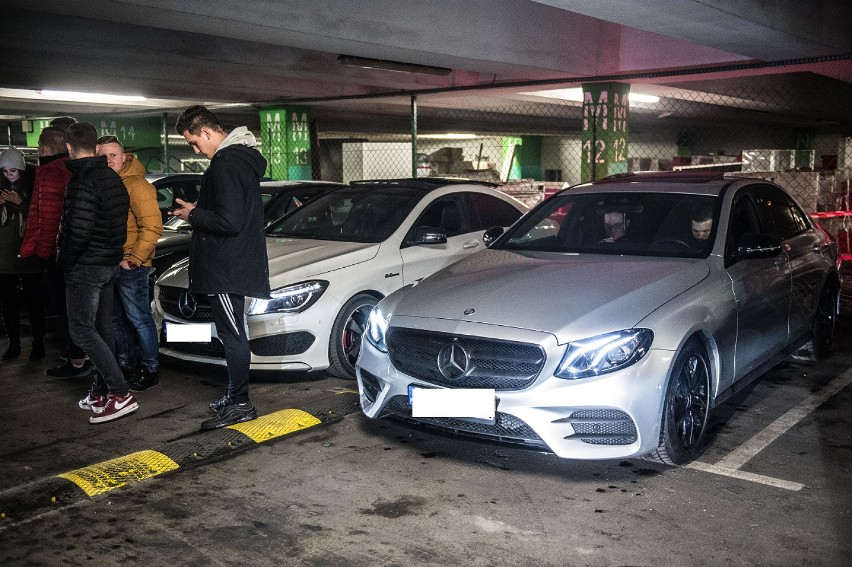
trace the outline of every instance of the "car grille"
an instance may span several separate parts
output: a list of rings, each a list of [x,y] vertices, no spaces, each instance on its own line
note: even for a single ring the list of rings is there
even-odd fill
[[[315,339],[314,334],[304,331],[267,336],[250,340],[250,347],[253,354],[260,356],[285,356],[301,354],[305,352],[314,343]]]
[[[207,297],[205,294],[191,294],[195,301],[195,310],[189,316],[180,310],[180,304],[181,296],[189,292],[184,288],[162,286],[159,290],[159,299],[162,310],[167,314],[180,319],[193,322],[213,322],[212,310]]]
[[[561,420],[570,423],[576,433],[565,438],[569,439],[577,439],[585,443],[597,445],[628,445],[636,442],[637,434],[634,422],[625,412],[619,410],[598,409],[594,410],[576,410],[568,417]]]
[[[397,327],[391,327],[387,334],[388,351],[392,364],[400,371],[430,383],[449,387],[486,388],[507,391],[524,389],[533,383],[544,365],[546,357],[541,347],[537,345],[469,336],[462,336]],[[460,355],[456,356],[455,364],[446,360],[453,348]]]
[[[407,396],[393,396],[386,405],[382,417],[390,416],[421,425],[425,425],[450,430],[454,432],[482,437],[486,437],[505,442],[532,444],[547,449],[546,445],[530,426],[518,418],[509,414],[496,412],[494,425],[469,421],[457,418],[419,418],[413,419]]]

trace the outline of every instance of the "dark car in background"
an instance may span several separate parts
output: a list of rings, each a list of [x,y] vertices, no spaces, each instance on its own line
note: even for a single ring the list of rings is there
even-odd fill
[[[261,193],[264,206],[264,217],[267,225],[290,212],[300,207],[309,200],[346,185],[341,183],[314,181],[262,181],[261,186]],[[192,230],[190,223],[176,217],[167,217],[162,237],[157,242],[156,254],[153,263],[154,270],[152,275],[151,290],[155,279],[174,263],[188,256]],[[176,180],[168,186],[175,190],[174,196],[181,196],[176,192],[181,190],[180,182],[187,184],[191,180],[187,178],[182,180]],[[184,185],[182,189],[187,189],[186,195],[192,194],[188,185]],[[192,199],[186,199],[194,202],[197,198],[197,189]],[[158,198],[161,190],[158,186]]]
[[[168,211],[177,206],[175,199],[179,198],[188,202],[196,202],[202,178],[202,173],[177,173],[173,174],[146,174],[146,180],[153,184],[157,191],[157,198],[164,224],[169,218]]]

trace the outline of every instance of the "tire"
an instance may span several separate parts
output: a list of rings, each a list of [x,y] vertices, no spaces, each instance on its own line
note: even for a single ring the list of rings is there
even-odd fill
[[[662,413],[661,430],[658,448],[646,457],[651,460],[672,465],[684,465],[696,459],[704,449],[705,436],[710,413],[710,363],[705,349],[697,339],[690,339],[677,356],[666,390]]]
[[[355,363],[360,352],[362,336],[366,326],[371,311],[378,302],[377,298],[368,294],[362,293],[356,295],[344,304],[337,316],[333,325],[329,343],[329,364],[328,372],[336,377],[350,379],[355,379]]]
[[[839,297],[839,288],[834,282],[827,282],[821,290],[817,307],[812,325],[812,339],[795,352],[793,357],[798,360],[817,361],[827,357],[831,353],[836,327],[836,321],[838,313]]]

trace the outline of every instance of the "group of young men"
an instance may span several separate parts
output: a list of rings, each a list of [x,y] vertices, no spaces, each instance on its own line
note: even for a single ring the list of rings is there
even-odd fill
[[[68,363],[45,372],[49,377],[68,378],[93,374],[93,382],[78,407],[91,411],[90,423],[108,422],[135,412],[140,407],[133,393],[153,387],[159,382],[158,338],[149,303],[148,283],[157,240],[162,233],[162,220],[154,187],[145,180],[145,167],[113,136],[98,137],[94,125],[76,122],[64,129],[57,125],[43,129],[39,142],[40,165],[37,169],[27,233],[20,255],[36,255],[44,260],[57,309],[64,316],[69,339]],[[197,153],[212,160],[203,177],[197,204],[177,200],[180,207],[169,213],[188,221],[194,229],[190,249],[190,292],[210,296],[217,334],[224,346],[229,378],[224,395],[210,404],[212,417],[202,422],[201,429],[209,430],[257,418],[257,413],[248,396],[250,352],[244,319],[245,296],[269,298],[269,285],[260,184],[267,162],[255,148],[256,139],[244,126],[227,133],[212,112],[201,106],[192,106],[180,115],[175,128]],[[61,199],[61,222],[57,217],[56,199]]]

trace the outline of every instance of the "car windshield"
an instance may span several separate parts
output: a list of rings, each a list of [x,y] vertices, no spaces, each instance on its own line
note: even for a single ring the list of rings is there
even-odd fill
[[[272,222],[278,218],[277,209],[273,209],[269,204],[276,192],[266,191],[261,190],[261,197],[264,209],[264,214],[266,223]],[[176,231],[193,230],[190,223],[178,217],[169,217],[163,224],[163,230]]]
[[[516,224],[493,247],[506,250],[653,256],[696,258],[709,256],[715,238],[718,214],[715,197],[690,194],[625,192],[621,193],[577,194],[565,193],[550,198]]]
[[[273,224],[267,229],[267,235],[272,236],[354,242],[372,243],[384,241],[394,232],[422,197],[422,191],[403,187],[358,187],[341,189],[316,198]]]

